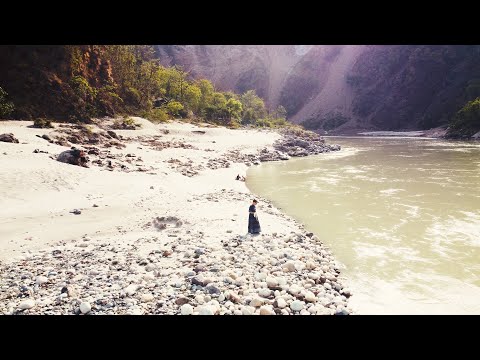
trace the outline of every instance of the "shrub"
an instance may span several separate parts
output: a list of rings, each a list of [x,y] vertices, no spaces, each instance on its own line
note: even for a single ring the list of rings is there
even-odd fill
[[[4,91],[0,86],[0,117],[2,118],[10,115],[14,110],[14,106],[12,102],[7,101],[8,92]]]
[[[33,126],[36,128],[53,128],[53,126],[51,123],[51,121],[45,118],[38,118],[40,119],[35,119],[34,122]]]
[[[448,135],[451,136],[469,137],[473,135],[480,130],[480,97],[476,99],[467,103],[462,109],[457,112],[450,122],[448,131]]]
[[[173,116],[179,116],[179,112],[183,110],[184,108],[182,104],[180,102],[176,101],[172,101],[167,104],[166,109],[169,114]]]
[[[125,116],[120,122],[120,120],[116,120],[112,126],[113,129],[126,130],[135,130],[137,127],[141,127],[141,124],[135,123],[134,119],[130,118],[132,117]]]
[[[160,108],[156,108],[142,114],[142,116],[152,122],[157,123],[163,123],[168,121],[170,117],[164,109]]]

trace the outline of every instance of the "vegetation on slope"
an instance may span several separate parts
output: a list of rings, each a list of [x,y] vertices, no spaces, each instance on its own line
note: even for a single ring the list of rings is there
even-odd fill
[[[285,108],[280,107],[273,111],[268,110],[263,100],[252,89],[241,94],[217,91],[212,83],[205,79],[194,80],[180,67],[163,67],[155,56],[153,47],[142,45],[76,45],[72,46],[6,46],[0,49],[0,84],[5,90],[0,93],[0,116],[5,117],[11,114],[13,118],[24,119],[49,118],[63,121],[88,122],[95,117],[122,115],[141,115],[153,121],[162,122],[172,118],[181,118],[195,121],[200,120],[233,127],[244,125],[267,127],[283,126],[287,124]],[[15,109],[6,100],[5,91],[9,93]]]
[[[450,122],[447,134],[447,137],[453,137],[468,138],[480,131],[480,97],[475,98],[477,99],[468,102],[462,109],[457,112]]]

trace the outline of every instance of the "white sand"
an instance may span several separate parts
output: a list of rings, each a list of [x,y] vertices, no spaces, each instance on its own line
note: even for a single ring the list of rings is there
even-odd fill
[[[307,233],[304,227],[262,199],[257,207],[262,228],[261,236],[247,236],[248,210],[252,196],[243,182],[234,180],[237,174],[244,175],[247,167],[244,163],[229,163],[229,167],[211,170],[207,165],[232,150],[254,154],[265,147],[270,148],[279,135],[273,132],[204,127],[180,123],[154,125],[143,119],[134,118],[143,125],[141,130],[115,131],[128,139],[125,150],[110,149],[112,153],[135,154],[128,166],[129,172],[117,168],[113,171],[93,165],[87,168],[61,163],[51,158],[67,148],[49,143],[35,135],[53,134],[55,130],[27,128],[32,122],[0,122],[0,133],[14,133],[20,144],[0,143],[0,249],[0,313],[57,314],[91,313],[100,314],[318,314],[351,313],[343,287],[337,273],[338,265],[331,254],[316,236]],[[160,136],[157,140],[170,144],[181,142],[195,148],[166,148],[159,150],[136,136]],[[183,176],[170,159],[190,162],[191,169],[201,165],[205,168],[193,177]],[[153,220],[161,217],[175,217],[162,229],[157,229]],[[137,164],[148,171],[135,171]],[[36,148],[50,153],[32,153]],[[80,216],[70,212],[80,208]],[[192,133],[199,130],[206,134]],[[216,163],[226,164],[224,159]]]
[[[134,118],[143,125],[141,130],[115,131],[122,135],[132,137],[140,135],[162,135],[162,141],[181,140],[193,145],[200,150],[171,148],[157,151],[137,143],[128,143],[126,149],[120,150],[110,149],[115,153],[132,153],[143,158],[145,167],[157,167],[156,175],[138,172],[124,173],[118,171],[110,172],[95,166],[84,168],[58,162],[50,158],[51,154],[57,155],[68,148],[50,143],[34,135],[50,134],[54,129],[41,129],[27,128],[33,123],[28,121],[0,122],[0,133],[12,133],[20,140],[19,144],[0,142],[0,203],[0,260],[8,262],[29,251],[43,248],[60,240],[69,241],[86,235],[92,238],[118,235],[120,227],[133,237],[156,229],[143,229],[144,225],[154,217],[172,215],[190,223],[193,231],[202,231],[212,244],[219,243],[227,230],[232,230],[233,234],[246,234],[249,202],[222,197],[218,202],[206,200],[206,193],[221,193],[222,189],[248,193],[245,183],[233,180],[237,174],[245,175],[246,168],[245,164],[234,164],[229,168],[202,171],[199,176],[187,177],[172,169],[166,161],[174,157],[183,161],[191,160],[196,164],[206,164],[210,157],[219,157],[229,150],[238,149],[245,153],[254,153],[264,147],[269,147],[280,136],[272,132],[233,130],[222,128],[200,128],[191,124],[175,123],[156,125],[139,118]],[[284,218],[263,213],[261,203],[259,209],[263,231],[267,233],[275,231],[286,231],[292,224]],[[83,213],[77,216],[69,212],[79,208]],[[191,130],[205,130],[206,134],[194,134]],[[36,148],[50,153],[32,153]],[[163,134],[163,129],[168,129],[170,134]],[[208,148],[216,151],[212,152],[203,151]]]

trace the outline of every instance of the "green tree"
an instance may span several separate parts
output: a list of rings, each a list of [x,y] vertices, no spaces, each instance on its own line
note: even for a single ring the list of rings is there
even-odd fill
[[[450,124],[448,132],[450,136],[470,137],[480,130],[480,97],[476,98],[476,99],[469,102],[460,110],[457,113],[453,118]]]
[[[242,123],[249,124],[255,124],[257,120],[266,116],[266,110],[264,102],[261,98],[257,96],[255,90],[250,90],[241,95],[240,99],[242,104],[243,109],[242,116]]]
[[[0,87],[0,117],[2,118],[8,116],[14,111],[14,107],[13,103],[7,100],[8,93],[5,91]]]
[[[240,101],[233,99],[235,98],[230,98],[226,103],[226,108],[227,112],[229,115],[229,120],[235,119],[239,119],[241,115],[242,111],[242,105]]]
[[[183,110],[184,108],[184,107],[180,102],[176,101],[172,101],[167,104],[166,109],[169,114],[173,116],[179,116],[179,112]]]

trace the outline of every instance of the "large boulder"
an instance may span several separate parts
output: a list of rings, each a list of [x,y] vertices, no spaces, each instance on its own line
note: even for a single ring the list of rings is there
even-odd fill
[[[88,164],[88,159],[86,155],[85,151],[79,149],[73,148],[71,149],[63,152],[57,157],[57,161],[63,162],[69,164],[76,165],[84,167],[88,167],[87,162]]]
[[[17,138],[16,139],[12,133],[3,133],[5,134],[0,134],[0,141],[5,142],[15,143],[19,143],[19,140]]]

